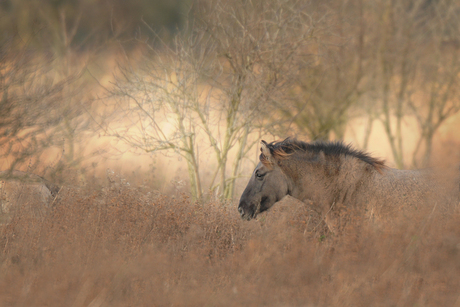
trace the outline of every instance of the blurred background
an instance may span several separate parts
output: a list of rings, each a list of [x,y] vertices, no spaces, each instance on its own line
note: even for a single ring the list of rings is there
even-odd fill
[[[460,149],[459,92],[460,3],[452,0],[355,0],[300,1],[282,0],[261,1],[177,0],[135,1],[60,0],[0,0],[0,170],[14,169],[36,173],[58,183],[73,185],[103,185],[113,172],[121,174],[134,184],[145,185],[164,193],[189,192],[194,199],[218,199],[224,201],[238,198],[257,160],[260,140],[273,141],[291,136],[305,141],[324,140],[342,140],[386,160],[389,166],[397,168],[415,168],[458,165]]]
[[[460,146],[460,0],[4,0],[0,0],[0,306],[443,306],[460,306],[460,202],[448,191],[455,185],[457,193]],[[331,232],[314,206],[288,197],[253,221],[242,221],[235,206],[258,160],[260,140],[273,141],[295,136],[302,141],[341,140],[386,161],[389,166],[402,169],[437,167],[446,178],[419,204],[405,198],[391,206],[396,213],[380,219],[373,209],[354,215],[337,204],[334,209],[347,222],[340,234]],[[26,177],[22,171],[40,175]],[[11,169],[15,178],[6,178]]]

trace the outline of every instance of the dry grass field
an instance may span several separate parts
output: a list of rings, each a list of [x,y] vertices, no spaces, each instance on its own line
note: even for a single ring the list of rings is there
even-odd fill
[[[460,306],[460,1],[408,0],[404,1],[190,0],[34,1],[0,0],[0,307],[23,306],[115,307],[120,306],[351,306]],[[411,207],[390,203],[392,216],[380,217],[379,208],[350,214],[338,202],[330,213],[347,215],[339,233],[330,233],[322,218],[308,205],[288,197],[252,221],[243,221],[237,211],[238,200],[258,160],[262,138],[268,142],[293,137],[305,141],[340,140],[388,161],[387,166],[401,169],[444,168],[440,177],[455,177],[439,183],[423,181],[427,193],[415,199],[403,191],[395,202],[410,203]],[[63,186],[55,196],[41,179],[27,186],[22,179],[12,183],[9,171],[31,172]],[[391,180],[388,190],[395,191],[398,184]],[[417,178],[402,177],[400,187],[407,182]],[[114,172],[133,177],[124,180]]]
[[[342,235],[334,236],[327,232],[320,219],[299,202],[288,199],[254,221],[248,222],[240,220],[235,206],[213,202],[195,204],[185,195],[164,195],[125,184],[120,184],[112,188],[96,189],[63,188],[44,216],[37,216],[33,210],[25,208],[12,215],[10,221],[0,226],[0,306],[278,306],[460,306],[460,214],[457,207],[446,209],[441,205],[404,211],[399,217],[379,227],[359,218],[350,223]]]

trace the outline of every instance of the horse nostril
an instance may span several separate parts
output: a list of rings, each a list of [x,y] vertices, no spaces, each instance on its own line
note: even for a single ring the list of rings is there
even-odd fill
[[[239,206],[238,211],[240,213],[241,217],[244,213],[243,209],[240,207]]]

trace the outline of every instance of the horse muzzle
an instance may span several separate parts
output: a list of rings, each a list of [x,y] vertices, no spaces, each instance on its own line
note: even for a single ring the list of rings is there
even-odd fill
[[[249,221],[250,220],[256,217],[256,215],[257,215],[255,210],[251,210],[250,208],[243,208],[243,205],[242,207],[241,204],[238,207],[238,211],[242,219]]]

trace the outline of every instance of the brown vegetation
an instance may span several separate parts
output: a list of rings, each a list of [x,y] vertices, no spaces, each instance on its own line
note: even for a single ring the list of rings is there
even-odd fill
[[[16,210],[6,210],[0,216],[0,306],[295,306],[455,306],[460,306],[460,214],[457,203],[449,207],[439,201],[400,210],[390,223],[377,226],[359,214],[353,217],[339,237],[329,234],[323,220],[305,205],[289,198],[255,221],[245,222],[239,218],[236,205],[228,204],[239,196],[258,155],[257,144],[261,138],[274,139],[296,134],[303,139],[347,139],[354,119],[366,122],[361,144],[375,152],[388,145],[390,161],[396,166],[442,164],[457,172],[458,136],[455,122],[460,110],[458,1],[448,0],[369,1],[233,1],[213,0],[191,1],[117,1],[94,3],[90,1],[16,1],[0,1],[0,170],[20,170],[34,173],[65,186],[44,206],[24,180],[2,186],[11,189]],[[109,178],[111,186],[103,189],[96,179],[111,163],[150,187],[135,188],[116,178]],[[134,156],[130,159],[115,160],[127,151]],[[431,148],[442,148],[443,156],[431,153]],[[179,193],[179,182],[192,196]],[[153,193],[154,189],[175,192],[167,194]],[[112,137],[121,142],[110,148]],[[149,153],[138,159],[139,150]],[[155,154],[162,150],[168,158]],[[381,139],[375,135],[380,127]]]
[[[25,210],[14,216],[10,222],[1,226],[0,248],[1,252],[0,306],[279,306],[453,306],[459,303],[460,273],[460,215],[458,210],[441,211],[441,205],[405,212],[393,223],[377,230],[365,220],[356,219],[340,237],[333,237],[326,232],[319,218],[308,211],[302,203],[287,198],[269,213],[252,222],[241,222],[234,207],[219,203],[195,204],[185,195],[166,196],[131,187],[121,182],[116,188],[97,190],[63,189],[45,217],[39,219],[30,211]]]

